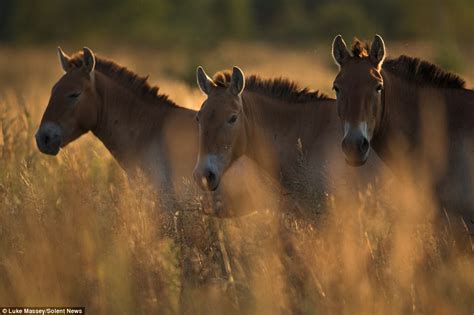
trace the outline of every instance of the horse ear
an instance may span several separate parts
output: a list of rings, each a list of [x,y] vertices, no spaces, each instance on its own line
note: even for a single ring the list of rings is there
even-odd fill
[[[337,35],[334,39],[333,41],[332,48],[332,55],[337,65],[342,66],[345,61],[350,57],[350,54],[347,48],[347,46],[341,35]]]
[[[384,42],[381,36],[377,35],[376,34],[370,50],[369,55],[370,60],[373,64],[375,67],[380,68],[385,58],[386,53],[385,46]]]
[[[66,54],[65,54],[63,50],[58,46],[57,49],[58,56],[60,63],[61,66],[64,71],[65,72],[66,72],[70,71],[73,67],[72,62],[71,64],[70,57]]]
[[[96,61],[95,60],[95,56],[93,52],[90,48],[86,47],[84,47],[83,50],[83,66],[87,73],[91,73],[94,70]]]
[[[199,87],[201,91],[207,95],[209,95],[211,88],[216,86],[216,85],[212,79],[207,75],[202,67],[203,66],[199,66],[196,71],[197,81],[198,87]]]
[[[245,79],[243,71],[239,68],[235,66],[234,65],[229,88],[233,94],[238,96],[239,95],[243,92],[245,85]]]

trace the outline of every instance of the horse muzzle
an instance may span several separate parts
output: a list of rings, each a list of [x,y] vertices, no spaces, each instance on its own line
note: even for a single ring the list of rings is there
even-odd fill
[[[44,154],[53,155],[57,155],[61,147],[62,137],[62,129],[58,124],[50,122],[46,122],[41,125],[35,136],[38,149]]]
[[[349,134],[345,136],[342,142],[342,149],[345,155],[345,159],[348,164],[352,166],[361,166],[365,164],[368,158],[370,147],[370,143],[368,139],[363,135],[358,133],[356,134]]]

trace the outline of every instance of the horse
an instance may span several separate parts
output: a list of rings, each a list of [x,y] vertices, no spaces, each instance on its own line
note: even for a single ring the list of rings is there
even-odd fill
[[[299,194],[300,190],[313,189],[316,200],[320,201],[328,194],[342,193],[348,174],[353,175],[355,171],[346,165],[336,152],[338,148],[334,144],[340,133],[335,100],[319,92],[300,87],[287,79],[264,79],[256,75],[246,77],[240,68],[234,67],[232,72],[227,71],[219,72],[212,78],[208,76],[202,67],[197,67],[197,83],[200,89],[207,97],[196,116],[199,126],[199,153],[194,172],[195,181],[202,189],[212,191],[218,188],[222,177],[233,163],[242,156],[246,156],[253,160],[259,167],[276,180],[287,194]],[[374,159],[366,169],[356,176],[367,180],[360,181],[360,185],[366,185],[374,173],[378,162]],[[301,185],[291,185],[301,181],[302,175],[306,181]]]
[[[409,176],[421,183],[419,187],[435,193],[436,202],[452,213],[460,213],[463,221],[472,235],[474,231],[474,91],[466,88],[464,80],[455,74],[447,72],[432,63],[404,55],[394,59],[386,58],[385,44],[381,36],[376,35],[371,45],[356,39],[350,52],[340,34],[333,40],[332,55],[340,70],[334,81],[333,88],[336,94],[338,113],[343,130],[342,149],[347,163],[353,166],[363,165],[367,160],[371,147],[395,174],[404,179]]]

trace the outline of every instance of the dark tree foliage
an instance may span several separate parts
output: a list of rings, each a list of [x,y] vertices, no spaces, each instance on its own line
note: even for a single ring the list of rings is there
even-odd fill
[[[92,40],[109,40],[150,45],[208,45],[224,39],[257,40],[291,42],[306,42],[321,39],[327,40],[340,33],[349,39],[356,35],[370,39],[374,33],[380,33],[393,39],[422,38],[433,40],[450,39],[469,43],[473,42],[472,22],[474,18],[474,4],[473,0],[431,1],[393,0],[241,0],[99,0],[44,0],[40,1],[20,0],[0,0],[0,42],[35,43]]]

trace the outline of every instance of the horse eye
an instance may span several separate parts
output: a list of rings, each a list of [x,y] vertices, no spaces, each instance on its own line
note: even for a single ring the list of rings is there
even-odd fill
[[[70,94],[69,93],[68,97],[73,99],[79,97],[81,94],[81,92],[74,92]]]
[[[381,93],[383,89],[383,85],[382,84],[378,84],[380,85],[377,85],[376,90],[377,93]]]
[[[195,118],[195,119],[199,124],[199,117],[196,113]]]
[[[238,116],[234,114],[235,115],[233,115],[228,119],[228,123],[231,124],[235,123],[238,117]]]

